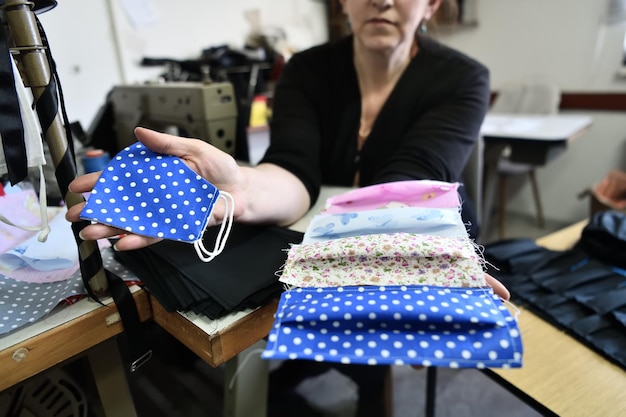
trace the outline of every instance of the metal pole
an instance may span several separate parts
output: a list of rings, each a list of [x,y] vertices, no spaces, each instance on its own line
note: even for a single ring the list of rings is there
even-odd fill
[[[70,207],[85,201],[82,195],[70,192],[68,188],[69,184],[76,176],[76,165],[59,110],[56,83],[52,73],[46,52],[33,10],[33,3],[25,0],[5,0],[0,6],[3,19],[8,26],[14,46],[13,51],[17,52],[16,59],[23,81],[32,91],[42,129],[54,164],[57,183],[66,204]],[[82,241],[77,234],[90,222],[80,222],[71,224],[79,250],[80,266],[83,280],[95,296],[103,296],[107,291],[107,282],[99,249],[96,241]]]

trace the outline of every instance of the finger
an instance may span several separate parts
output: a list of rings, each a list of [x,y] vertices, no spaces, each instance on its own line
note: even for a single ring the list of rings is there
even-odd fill
[[[490,275],[489,274],[485,274],[486,281],[489,286],[493,289],[494,293],[504,300],[510,300],[510,294],[507,288],[499,281]]]
[[[184,138],[155,131],[147,128],[137,127],[134,131],[135,135],[140,142],[153,151],[158,153],[175,156],[185,159],[191,155],[195,155],[199,152],[198,145],[199,140]]]
[[[80,203],[74,205],[70,207],[68,207],[65,217],[69,222],[77,222],[81,220],[80,218],[80,214],[85,204],[86,203]]]
[[[80,235],[81,239],[86,240],[97,240],[101,239],[114,237],[128,232],[109,226],[103,224],[95,223],[85,227],[80,231]]]
[[[101,173],[102,172],[95,172],[83,175],[82,175],[74,179],[68,186],[70,191],[74,193],[85,193],[91,191],[95,185]]]
[[[163,239],[158,238],[154,238],[132,234],[128,234],[117,241],[114,245],[114,249],[117,251],[123,251],[140,249],[149,246],[162,240]]]

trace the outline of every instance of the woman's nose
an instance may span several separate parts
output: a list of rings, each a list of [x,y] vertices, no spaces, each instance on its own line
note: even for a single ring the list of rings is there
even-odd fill
[[[385,8],[389,7],[393,4],[393,0],[372,0],[372,4],[374,7],[381,8]]]

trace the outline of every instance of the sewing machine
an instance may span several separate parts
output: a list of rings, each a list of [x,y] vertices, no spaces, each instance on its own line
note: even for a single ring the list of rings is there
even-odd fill
[[[112,105],[114,130],[117,138],[117,150],[136,142],[133,129],[140,126],[181,136],[201,139],[232,155],[235,154],[237,119],[237,107],[235,94],[231,82],[167,82],[132,85],[115,86],[109,94],[108,101]]]

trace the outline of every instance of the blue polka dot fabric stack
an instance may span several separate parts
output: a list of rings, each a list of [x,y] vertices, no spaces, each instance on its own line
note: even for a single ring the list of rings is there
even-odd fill
[[[390,286],[384,287],[356,286],[325,288],[298,288],[287,291],[281,298],[266,348],[261,357],[267,359],[299,359],[350,364],[389,365],[415,365],[460,368],[518,367],[522,364],[522,343],[516,322],[502,302],[489,288],[458,288],[423,286]]]
[[[523,346],[517,322],[504,303],[485,282],[482,261],[468,235],[460,215],[460,201],[456,189],[458,185],[424,180],[374,185],[332,197],[326,201],[326,209],[312,220],[301,245],[292,245],[280,279],[288,288],[281,296],[273,327],[262,357],[266,359],[292,359],[367,365],[415,365],[460,368],[518,367],[522,366]],[[447,206],[434,200],[440,190],[446,196]],[[447,216],[434,215],[447,209]]]
[[[155,153],[138,142],[127,147],[118,153],[103,171],[87,202],[81,213],[81,218],[113,226],[136,234],[191,243],[200,240],[208,223],[213,206],[219,196],[219,190],[188,167],[177,157]]]

